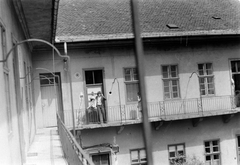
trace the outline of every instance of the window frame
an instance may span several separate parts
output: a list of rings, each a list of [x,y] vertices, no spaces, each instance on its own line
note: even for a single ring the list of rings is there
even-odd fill
[[[136,73],[137,71],[137,67],[124,67],[123,69],[123,73],[125,88],[125,95],[126,103],[129,104],[138,102],[137,98],[135,102],[135,100],[131,101],[128,100],[128,96],[127,87],[128,84],[137,84],[138,86],[138,87],[139,88],[139,83],[138,73],[136,74],[137,76],[137,80],[134,79],[133,69],[136,69]],[[130,78],[131,80],[130,81],[126,81],[125,72],[126,69],[131,69]],[[140,89],[138,89],[138,91],[139,93],[139,90]]]
[[[212,156],[218,154],[219,156],[219,165],[221,165],[221,161],[222,163],[221,158],[221,152],[220,143],[220,139],[212,139],[208,140],[205,140],[203,143],[204,149],[205,163],[209,161],[206,160],[206,156],[210,156],[211,161],[210,159],[210,165],[214,164],[212,163],[214,159],[212,159]],[[216,152],[212,152],[211,151],[212,151],[213,147],[212,145],[211,145],[213,141],[217,141],[218,143],[218,150],[220,151]],[[207,154],[209,153],[206,153],[206,148],[205,143],[207,142],[211,142],[210,145],[210,150],[211,153]]]
[[[163,86],[162,84],[163,92],[163,99],[166,100],[174,100],[181,99],[180,83],[179,71],[179,67],[178,64],[163,64],[165,65],[161,65],[162,79]],[[164,73],[163,71],[163,67],[167,67],[166,66],[168,67],[168,77],[169,76],[171,71],[169,69],[170,68],[173,66],[177,67],[176,68],[176,77],[172,77],[164,78],[163,73]],[[164,87],[165,89],[164,83],[166,82],[170,82],[171,84],[169,86],[170,91],[169,92],[170,97],[168,98],[165,97],[165,91]],[[173,90],[172,81],[173,81],[176,80],[177,82],[177,87],[178,97],[174,98],[173,95]]]
[[[182,145],[183,147],[184,156],[182,156],[180,157],[184,159],[185,162],[186,160],[186,154],[185,143],[179,143],[175,144],[172,144],[168,145],[168,155],[169,165],[171,165],[171,161],[169,161],[175,159],[175,160],[179,158],[176,157],[177,153],[178,149],[177,151],[177,146],[178,146]],[[171,147],[174,146],[175,148],[175,158],[171,158],[170,155],[169,148]]]
[[[240,139],[240,134],[236,134],[236,149],[237,153],[236,151],[237,157],[237,161],[239,165],[240,162],[240,141],[239,143]],[[239,136],[239,140],[238,142],[238,138]]]
[[[12,112],[11,103],[11,97],[10,82],[10,75],[8,70],[4,69],[3,70],[4,80],[5,92],[4,90],[5,96],[6,101],[5,99],[6,108],[7,116],[8,132],[9,137],[12,134],[13,130]],[[5,76],[5,75],[7,75],[7,80]]]
[[[2,23],[0,21],[0,45],[2,50],[1,51],[2,56],[1,57],[3,61],[6,57],[7,49],[7,33],[6,29]],[[3,63],[3,67],[4,69],[8,69],[8,61],[7,61]]]
[[[197,63],[197,69],[199,78],[198,80],[200,92],[201,97],[214,96],[216,95],[215,82],[214,71],[213,66],[213,62],[204,62],[202,63]],[[212,78],[213,82],[213,90],[214,94],[209,94],[209,93],[208,89],[209,91],[208,85],[209,83],[205,80],[208,78]],[[212,72],[212,74],[210,75],[205,75],[207,69],[206,70],[206,66],[207,64],[211,64]],[[202,79],[203,78],[204,79],[204,83],[205,95],[202,95],[201,90],[202,92],[201,87],[200,79]],[[199,72],[199,65],[200,65],[203,64],[204,68],[203,70],[204,74],[204,75],[200,75]]]
[[[92,153],[91,152],[90,156],[93,162],[93,160],[92,156],[100,155],[104,155],[104,154],[108,155],[109,160],[109,164],[112,165],[112,161],[111,152],[110,151],[106,151],[106,152]]]
[[[145,150],[145,153],[147,154],[146,149],[144,148],[138,148],[134,149],[130,149],[129,151],[130,153],[130,164],[133,165],[138,165],[147,164],[148,161],[146,160],[147,161],[141,161],[140,155],[140,151],[143,150]],[[138,162],[132,162],[132,156],[131,152],[133,151],[138,151]],[[147,155],[146,155],[146,159],[147,159]]]

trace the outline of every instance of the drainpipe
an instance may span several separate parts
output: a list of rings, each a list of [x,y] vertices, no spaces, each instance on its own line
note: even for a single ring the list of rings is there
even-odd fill
[[[67,63],[68,69],[69,79],[70,87],[71,103],[72,114],[73,130],[73,134],[76,139],[75,123],[75,117],[74,113],[73,100],[72,85],[71,69],[70,60],[70,58],[67,54],[67,42],[64,42],[64,52],[66,57],[68,57],[68,61],[67,59],[68,65]]]
[[[143,117],[143,131],[144,141],[146,149],[147,163],[148,165],[152,165],[153,164],[152,151],[152,142],[151,144],[152,139],[151,136],[152,136],[151,132],[151,128],[150,124],[148,120],[148,111],[146,98],[145,81],[145,70],[144,61],[143,48],[141,35],[139,18],[138,17],[138,7],[137,0],[131,0],[131,4],[132,22],[134,35],[135,45],[135,57],[137,65],[138,73],[139,77],[140,89],[141,102]]]

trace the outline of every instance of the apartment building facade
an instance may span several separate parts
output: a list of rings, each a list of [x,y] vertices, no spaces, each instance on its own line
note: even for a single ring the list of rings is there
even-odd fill
[[[192,1],[163,1],[139,2],[141,26],[144,46],[146,93],[149,119],[152,127],[153,160],[155,164],[172,164],[194,158],[206,164],[239,164],[239,109],[238,100],[240,59],[239,58],[239,13],[237,9],[239,2],[231,0],[227,1],[206,1],[202,2]],[[37,128],[56,125],[56,119],[54,114],[59,111],[69,129],[73,129],[73,111],[78,140],[83,149],[88,153],[96,164],[146,164],[146,155],[144,147],[141,124],[142,120],[138,101],[139,83],[134,55],[134,45],[131,32],[131,22],[130,7],[128,1],[105,1],[98,2],[87,1],[77,2],[73,0],[70,4],[67,0],[60,2],[56,43],[62,54],[70,55],[71,61],[69,66],[67,60],[60,58],[49,51],[42,51],[34,52],[33,64],[34,68],[46,68],[35,72],[34,76],[42,75],[53,81],[36,81],[34,89],[40,96],[36,103]],[[98,91],[102,92],[106,99],[105,104],[107,123],[99,124],[98,110],[89,108],[92,95],[96,95]],[[54,72],[58,76],[54,79],[50,72]],[[49,109],[51,113],[43,113],[43,109]],[[69,70],[71,70],[71,81],[69,77]],[[58,85],[53,85],[54,80]],[[58,94],[53,96],[51,93]]]
[[[52,13],[53,2],[43,2],[40,4],[36,1],[31,1],[30,6],[29,5],[29,1],[11,0],[1,0],[0,3],[0,68],[0,87],[1,113],[0,118],[1,122],[0,127],[1,133],[0,137],[1,141],[0,146],[0,164],[6,165],[21,164],[25,163],[27,155],[27,152],[33,140],[36,133],[36,122],[33,86],[33,76],[32,53],[36,45],[29,42],[21,43],[23,41],[30,38],[40,38],[51,42],[51,30],[43,36],[42,30],[38,30],[38,34],[35,33],[36,28],[40,27],[43,28],[51,27]],[[41,7],[49,5],[49,10],[45,8],[45,13],[49,18],[49,22],[45,19],[45,25],[42,24],[41,19],[41,12],[35,6]],[[38,16],[38,20],[35,17],[34,26],[32,21],[34,16]],[[16,47],[15,50],[11,48]],[[35,15],[33,13],[34,10]]]

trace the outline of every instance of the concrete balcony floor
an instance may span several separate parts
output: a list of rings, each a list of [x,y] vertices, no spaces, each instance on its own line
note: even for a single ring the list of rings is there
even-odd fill
[[[60,138],[58,134],[57,127],[53,127],[51,128],[46,128],[37,130],[37,134],[35,136],[33,143],[32,143],[28,152],[26,161],[25,165],[66,165],[68,164],[65,158],[63,153]]]

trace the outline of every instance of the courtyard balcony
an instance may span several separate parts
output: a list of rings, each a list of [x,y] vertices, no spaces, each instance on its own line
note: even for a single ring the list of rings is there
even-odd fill
[[[179,120],[186,119],[200,118],[205,117],[222,115],[227,117],[227,119],[230,114],[230,117],[236,113],[240,111],[240,108],[236,104],[236,99],[232,96],[215,96],[213,97],[205,97],[189,99],[167,100],[166,101],[150,102],[147,103],[149,120],[150,122],[165,121]],[[99,124],[99,122],[97,110],[87,110],[83,109],[75,110],[76,122],[76,129],[81,129],[101,127],[118,126],[138,123],[142,122],[141,115],[141,111],[138,107],[137,103],[133,104],[130,104],[111,106],[106,107],[107,115],[107,123]],[[70,110],[65,110],[64,115],[65,123],[68,128],[72,127],[72,115]]]

